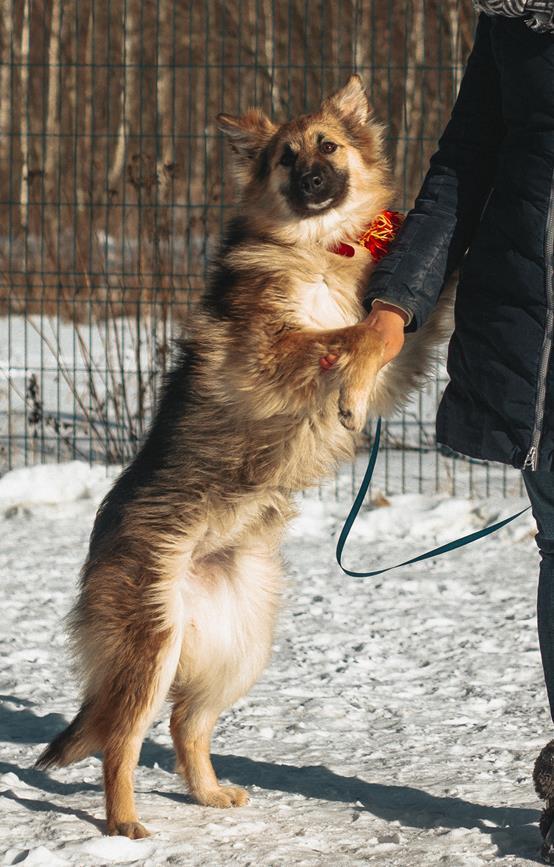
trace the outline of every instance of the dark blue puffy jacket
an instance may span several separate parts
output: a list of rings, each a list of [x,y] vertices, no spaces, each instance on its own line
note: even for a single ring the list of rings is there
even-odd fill
[[[554,353],[552,349],[554,313],[554,34],[533,32],[521,19],[480,15],[476,37],[453,112],[418,197],[388,255],[375,267],[367,293],[366,308],[376,296],[410,310],[414,316],[407,330],[418,328],[428,317],[449,274],[460,266],[460,275],[455,308],[455,329],[448,351],[449,382],[438,409],[437,441],[465,455],[543,470],[554,470]]]

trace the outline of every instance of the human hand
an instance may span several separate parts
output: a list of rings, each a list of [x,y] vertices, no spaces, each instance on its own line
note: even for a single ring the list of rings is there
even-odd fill
[[[408,320],[407,314],[399,308],[381,301],[375,300],[370,313],[364,322],[368,327],[376,331],[384,340],[385,348],[381,366],[385,365],[398,355],[402,348],[405,340],[404,327]]]

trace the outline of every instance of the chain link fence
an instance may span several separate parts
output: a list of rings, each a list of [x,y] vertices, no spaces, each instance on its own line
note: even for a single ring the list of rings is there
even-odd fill
[[[337,4],[322,0],[202,0],[79,0],[4,0],[0,23],[0,472],[29,463],[75,459],[122,464],[134,454],[150,418],[162,375],[170,360],[172,338],[186,323],[204,286],[207,266],[233,198],[227,157],[213,118],[220,111],[236,113],[258,104],[272,117],[283,118],[314,108],[355,69],[362,75],[378,117],[385,123],[399,191],[398,207],[405,210],[412,201],[454,100],[475,27],[471,0],[347,0]],[[385,492],[444,491],[463,494],[519,491],[519,475],[510,469],[444,457],[434,449],[434,415],[445,382],[443,370],[400,416],[386,425],[379,480]]]

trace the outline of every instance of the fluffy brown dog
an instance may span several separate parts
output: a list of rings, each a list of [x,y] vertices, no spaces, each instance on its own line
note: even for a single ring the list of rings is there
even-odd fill
[[[388,415],[425,373],[431,347],[442,337],[442,312],[407,340],[400,356],[378,373],[383,350],[380,338],[362,322],[366,314],[359,300],[372,262],[369,253],[355,243],[361,232],[392,199],[389,171],[382,147],[382,129],[372,119],[361,80],[353,75],[343,89],[324,101],[318,112],[276,127],[257,109],[241,117],[219,116],[220,127],[230,139],[240,191],[239,212],[230,222],[189,339],[183,341],[146,443],[99,507],[77,601],[71,617],[71,631],[83,686],[83,705],[71,725],[42,753],[37,766],[64,765],[103,752],[108,832],[138,838],[148,834],[137,818],[133,794],[133,772],[146,731],[168,693],[173,704],[170,724],[179,768],[197,802],[221,808],[247,803],[244,789],[219,786],[210,759],[210,735],[220,714],[249,689],[267,663],[281,587],[278,547],[286,523],[293,514],[292,495],[334,471],[338,461],[350,458],[369,411]],[[338,241],[348,241],[356,251],[350,258],[331,252]],[[329,371],[322,372],[321,358],[339,356]]]

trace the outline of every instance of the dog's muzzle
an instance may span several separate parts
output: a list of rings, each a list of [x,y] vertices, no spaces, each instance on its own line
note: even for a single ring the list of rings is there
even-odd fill
[[[297,210],[307,214],[316,213],[332,206],[342,197],[345,185],[344,178],[328,165],[322,162],[315,162],[308,168],[299,168],[292,178],[291,191],[291,199]]]
[[[318,209],[325,206],[332,197],[330,188],[334,186],[331,171],[324,163],[316,163],[311,168],[300,175],[299,182],[299,188],[300,194],[307,208]]]

